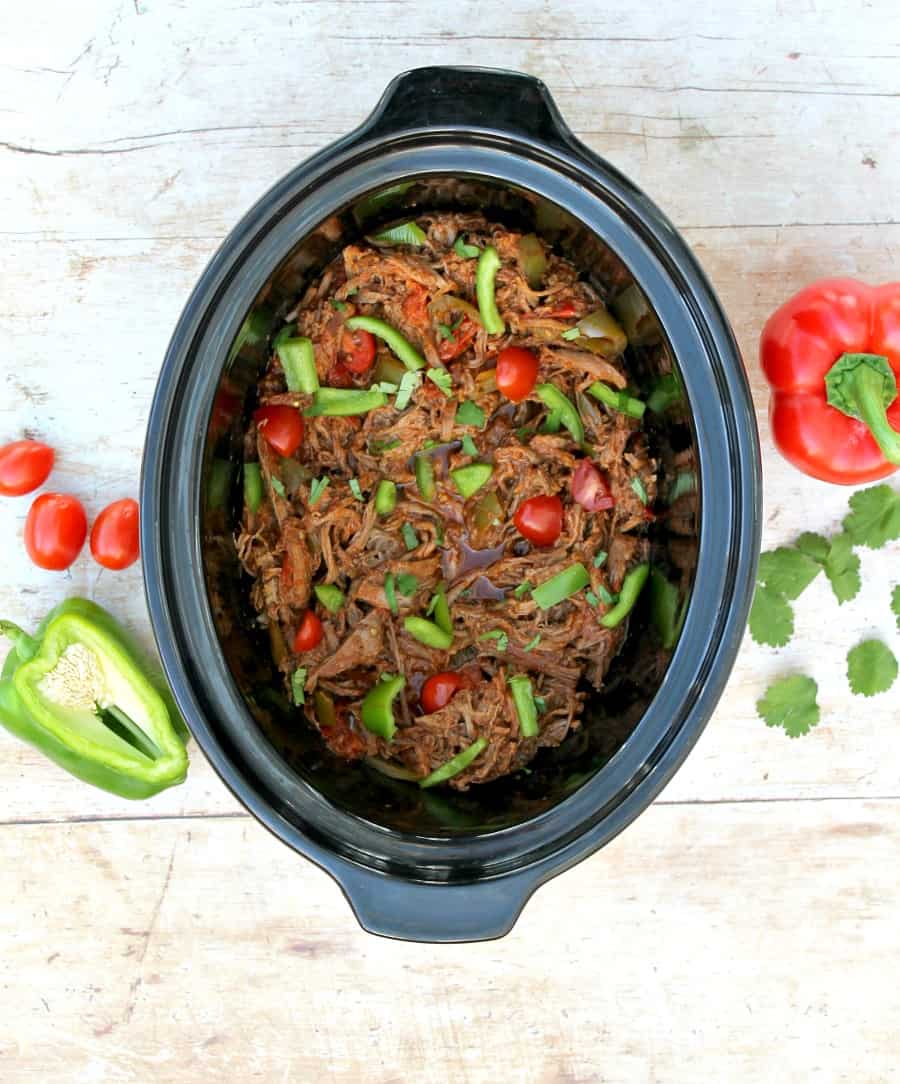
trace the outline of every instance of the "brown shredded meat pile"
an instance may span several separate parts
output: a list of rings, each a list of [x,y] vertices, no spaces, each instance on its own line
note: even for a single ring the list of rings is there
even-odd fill
[[[556,746],[579,724],[586,688],[599,688],[624,638],[627,621],[609,629],[600,623],[630,569],[648,558],[645,531],[656,492],[657,471],[639,422],[585,394],[598,379],[616,390],[628,385],[620,352],[597,353],[572,331],[579,320],[606,307],[598,289],[579,278],[576,268],[541,244],[545,260],[538,289],[526,277],[519,234],[472,214],[441,213],[415,219],[426,239],[420,245],[363,243],[347,246],[303,295],[287,319],[312,342],[321,386],[365,389],[377,383],[396,384],[405,370],[380,338],[373,367],[353,373],[345,322],[355,314],[379,318],[401,333],[432,368],[449,374],[448,396],[433,379],[421,379],[404,410],[389,404],[354,417],[306,416],[302,443],[289,458],[280,457],[256,424],[247,432],[245,459],[259,462],[264,498],[255,512],[245,506],[237,552],[253,581],[251,601],[268,628],[274,657],[303,713],[335,754],[348,759],[368,758],[399,777],[421,780],[483,737],[487,745],[448,785],[461,789],[519,770],[544,746]],[[564,427],[547,433],[548,407],[534,392],[515,404],[498,392],[493,373],[499,352],[511,345],[527,348],[539,361],[538,383],[552,384],[577,406],[585,429],[583,446]],[[549,494],[563,500],[562,532],[552,545],[539,549],[520,534],[512,518],[526,499]],[[506,333],[489,336],[477,319],[476,259],[461,246],[494,246],[500,258],[494,293]],[[393,703],[396,731],[389,741],[367,730],[361,720],[361,702],[384,674],[403,674],[407,683]],[[444,584],[454,632],[449,650],[424,645],[403,627],[407,615],[425,616],[440,584]],[[572,496],[573,472],[584,457],[603,473],[615,506],[589,513]],[[590,586],[543,610],[528,592],[576,562],[590,573]],[[276,350],[259,385],[260,404],[309,408],[312,398],[289,390]],[[538,736],[523,738],[508,679],[518,673],[529,677],[538,713]],[[428,714],[418,700],[425,679],[444,671],[459,672],[465,684],[443,707]],[[488,482],[464,500],[449,472],[476,461],[493,467]],[[312,650],[294,651],[294,636],[308,608],[322,621],[323,638]],[[413,457],[425,451],[435,468],[435,494],[426,500],[417,485]],[[398,500],[391,514],[379,516],[373,495],[383,478],[397,483]],[[329,612],[313,592],[316,585],[335,585],[345,598],[337,612]],[[459,423],[456,410],[465,400],[483,410],[484,425]]]

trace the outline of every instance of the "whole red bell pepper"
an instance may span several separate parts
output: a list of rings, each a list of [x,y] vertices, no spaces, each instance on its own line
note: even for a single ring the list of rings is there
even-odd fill
[[[760,340],[760,361],[771,388],[770,421],[775,442],[782,454],[799,469],[816,478],[842,484],[858,484],[885,477],[900,467],[900,400],[897,393],[897,378],[900,374],[900,282],[873,287],[852,279],[823,279],[805,288],[784,304],[767,321]]]

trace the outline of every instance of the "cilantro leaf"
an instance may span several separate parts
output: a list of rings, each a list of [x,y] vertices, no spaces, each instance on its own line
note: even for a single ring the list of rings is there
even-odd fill
[[[848,535],[841,533],[832,539],[824,566],[825,572],[839,604],[854,599],[861,589],[860,558],[852,552],[852,541]]]
[[[452,378],[449,372],[445,369],[433,368],[428,368],[425,374],[439,389],[448,399],[452,394]]]
[[[523,651],[528,652],[532,651],[533,649],[537,647],[541,640],[541,634],[536,634],[528,643],[523,646]]]
[[[805,532],[799,536],[794,545],[797,550],[816,561],[822,564],[827,560],[829,549],[829,541],[821,535],[813,532]]]
[[[348,484],[351,491],[356,500],[360,501],[364,501],[364,497],[361,490],[360,484],[357,478],[354,477],[349,480]]]
[[[760,583],[775,593],[781,595],[790,600],[796,599],[818,574],[820,570],[818,563],[797,549],[790,547],[780,547],[775,550],[763,553],[760,558],[757,578]]]
[[[286,498],[286,492],[283,483],[276,476],[272,475],[270,477],[270,484],[273,491],[283,498]]]
[[[646,489],[642,480],[638,475],[632,478],[630,485],[632,489],[644,505],[648,504],[649,498]]]
[[[532,584],[525,580],[516,587],[513,593],[517,599],[521,599],[526,594],[530,592],[532,588]]]
[[[479,453],[477,447],[469,434],[466,434],[462,440],[462,444],[461,451],[465,454],[471,457],[477,458]]]
[[[600,550],[595,556],[593,560],[593,565],[596,569],[602,567],[606,562],[608,555],[607,551]]]
[[[508,647],[508,634],[504,631],[500,629],[494,629],[484,633],[477,638],[480,640],[492,639],[496,640],[498,649],[501,653],[506,651]]]
[[[888,541],[900,537],[900,492],[896,492],[889,485],[883,484],[853,493],[850,499],[851,513],[843,520],[843,526],[855,544],[875,549],[880,548]]]
[[[764,697],[757,701],[756,707],[759,715],[769,727],[782,726],[789,737],[794,738],[808,733],[811,728],[817,725],[820,719],[820,710],[816,701],[817,685],[814,680],[804,675],[795,675],[777,680],[769,687]]]
[[[414,392],[420,385],[422,380],[421,373],[416,371],[408,371],[402,376],[397,394],[395,400],[394,405],[397,410],[404,410],[410,401]]]
[[[749,628],[752,637],[757,643],[777,647],[786,645],[793,633],[794,626],[793,611],[783,596],[767,586],[759,584],[756,589],[749,617]]]
[[[332,298],[331,300],[331,304],[334,309],[339,312],[345,312],[347,309],[347,305],[343,302],[339,300]]]
[[[326,475],[321,478],[312,480],[310,488],[309,506],[312,507],[317,503],[330,483],[330,478]]]
[[[392,572],[388,572],[385,577],[384,584],[384,594],[390,610],[395,616],[399,613],[395,590],[395,578]]]
[[[410,523],[406,522],[402,526],[401,531],[407,550],[410,551],[416,549],[419,544],[419,539],[415,530]]]
[[[900,583],[894,589],[892,596],[891,608],[897,619],[898,630],[900,630]]]
[[[396,577],[397,588],[401,594],[408,597],[413,595],[417,589],[419,581],[415,575],[410,573],[401,573]]]
[[[485,411],[475,403],[469,400],[463,400],[457,407],[455,418],[455,424],[479,427],[483,427],[485,420]]]
[[[442,323],[438,323],[437,327],[438,329],[438,333],[441,338],[451,342],[455,342],[453,331],[453,328],[449,325]]]
[[[872,696],[887,690],[893,685],[898,673],[898,663],[890,649],[881,640],[871,639],[858,644],[847,655],[847,671],[850,688],[855,695]]]

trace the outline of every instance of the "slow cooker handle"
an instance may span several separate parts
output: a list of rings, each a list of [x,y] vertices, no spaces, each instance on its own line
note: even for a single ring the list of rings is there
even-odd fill
[[[473,67],[448,67],[434,66],[410,70],[395,77],[386,89],[365,127],[379,136],[388,136],[412,129],[443,127],[479,128],[506,134],[517,134],[529,139],[558,144],[571,138],[571,134],[545,84],[533,76],[509,70]]]
[[[370,933],[397,939],[429,943],[473,942],[498,938],[509,932],[538,883],[538,878],[521,873],[468,884],[427,884],[411,882],[344,863],[339,868],[330,870],[342,888],[361,926]]]

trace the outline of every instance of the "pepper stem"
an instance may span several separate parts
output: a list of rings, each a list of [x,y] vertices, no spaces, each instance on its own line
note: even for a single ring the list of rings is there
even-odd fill
[[[0,620],[0,635],[4,636],[13,642],[13,648],[21,661],[25,662],[35,655],[39,646],[38,640],[28,634],[13,622],[6,620]]]
[[[900,465],[900,433],[892,427],[887,418],[886,409],[897,397],[897,384],[896,377],[886,357],[878,355],[862,353],[844,353],[826,374],[825,380],[829,404],[849,416],[861,420],[868,428],[885,458],[889,462]]]

